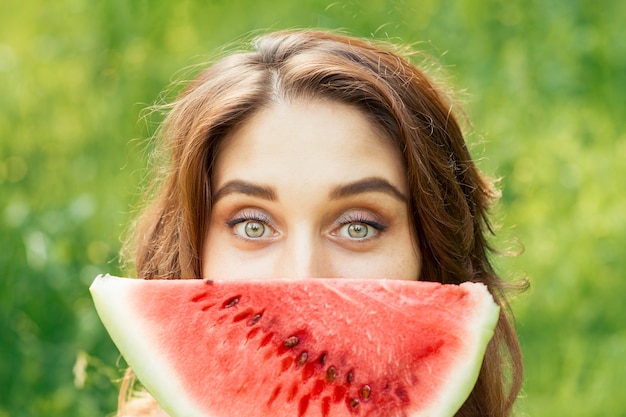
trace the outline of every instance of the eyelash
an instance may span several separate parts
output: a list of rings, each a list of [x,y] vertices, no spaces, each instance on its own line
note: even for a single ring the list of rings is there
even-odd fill
[[[388,226],[365,216],[363,213],[350,213],[341,217],[337,222],[338,226],[343,226],[348,225],[354,223],[359,223],[367,225],[372,227],[379,232],[384,232],[388,227]]]
[[[237,214],[237,216],[233,218],[226,221],[226,225],[230,228],[234,228],[237,224],[248,221],[254,221],[262,223],[267,225],[273,227],[274,223],[270,216],[264,213],[256,211],[249,210],[245,210]]]

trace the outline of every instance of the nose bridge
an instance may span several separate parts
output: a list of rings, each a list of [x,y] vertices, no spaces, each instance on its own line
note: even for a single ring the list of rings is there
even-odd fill
[[[327,267],[327,263],[323,255],[323,245],[319,236],[312,228],[302,227],[291,231],[287,239],[285,246],[285,253],[282,261],[284,262],[283,275],[287,278],[317,278],[324,277],[328,274]]]

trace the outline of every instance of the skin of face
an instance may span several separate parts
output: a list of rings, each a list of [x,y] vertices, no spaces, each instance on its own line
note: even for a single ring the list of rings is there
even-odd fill
[[[256,113],[227,137],[214,167],[213,182],[213,206],[202,256],[202,277],[217,280],[303,278],[418,279],[420,259],[408,209],[408,191],[401,157],[388,138],[361,112],[347,105],[329,101],[301,100],[293,102],[274,103]]]

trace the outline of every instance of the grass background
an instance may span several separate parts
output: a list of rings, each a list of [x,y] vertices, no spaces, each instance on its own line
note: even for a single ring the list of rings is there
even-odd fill
[[[205,60],[220,46],[246,34],[290,27],[342,28],[351,33],[413,44],[438,59],[451,85],[459,92],[473,126],[468,138],[484,170],[502,179],[503,198],[494,213],[502,226],[499,241],[502,247],[525,248],[523,256],[496,259],[500,271],[511,280],[527,275],[532,280],[532,290],[517,297],[514,303],[527,372],[518,414],[532,416],[626,416],[626,338],[623,294],[626,289],[625,109],[626,105],[626,3],[618,0],[460,0],[221,1],[73,0],[3,0],[0,6],[0,382],[0,417],[105,416],[113,412],[122,362],[96,316],[86,288],[98,272],[120,272],[116,255],[143,173],[146,149],[142,142],[155,128],[141,118],[143,108],[154,102],[181,69]]]

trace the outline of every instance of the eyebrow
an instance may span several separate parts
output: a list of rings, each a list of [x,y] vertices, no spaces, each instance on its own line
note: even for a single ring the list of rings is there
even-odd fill
[[[407,197],[396,187],[386,180],[379,177],[370,177],[343,185],[341,185],[332,190],[329,197],[332,199],[344,198],[360,194],[371,192],[380,192],[388,194],[403,202],[407,202]]]
[[[335,187],[328,196],[332,199],[339,199],[371,192],[380,192],[390,195],[403,202],[407,202],[407,197],[396,187],[386,180],[379,177],[371,177]],[[275,190],[271,187],[256,184],[241,180],[234,180],[228,182],[213,194],[213,204],[228,195],[233,194],[242,194],[263,199],[270,201],[277,201],[277,195]]]
[[[228,182],[213,194],[213,203],[230,194],[243,194],[264,199],[269,201],[273,201],[277,200],[277,195],[273,188],[260,185],[240,180],[234,180]]]

